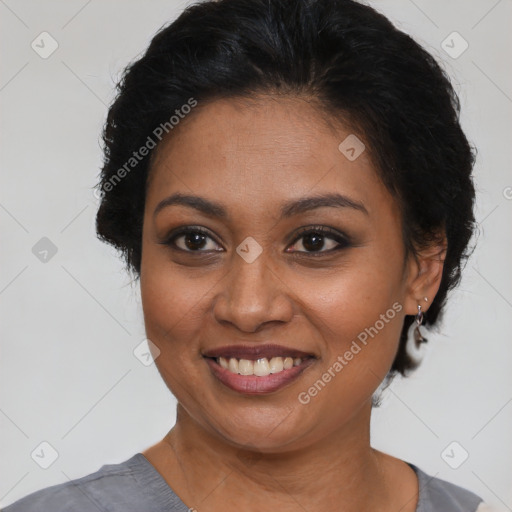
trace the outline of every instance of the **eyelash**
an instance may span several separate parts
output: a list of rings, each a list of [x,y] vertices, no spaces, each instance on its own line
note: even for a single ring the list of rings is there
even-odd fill
[[[324,251],[291,251],[291,254],[297,255],[306,255],[316,257],[331,254],[342,249],[348,248],[351,244],[349,237],[331,228],[323,226],[308,226],[299,229],[292,241],[289,245],[295,245],[300,239],[309,234],[317,234],[335,241],[339,244],[337,247]],[[184,252],[196,256],[219,251],[207,251],[199,250],[193,251],[180,248],[175,245],[175,241],[183,235],[194,234],[200,234],[204,235],[218,243],[207,229],[197,226],[171,232],[160,244],[168,246],[173,250]]]

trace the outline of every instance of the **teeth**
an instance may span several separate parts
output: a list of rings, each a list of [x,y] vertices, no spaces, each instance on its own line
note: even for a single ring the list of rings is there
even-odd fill
[[[266,376],[270,374],[270,367],[269,362],[265,357],[254,362],[253,367],[253,374],[259,376]]]
[[[293,364],[293,358],[289,357],[286,357],[284,360],[283,365],[285,370],[292,368]]]
[[[239,363],[237,359],[231,358],[229,361],[228,369],[233,373],[238,373],[239,369]]]
[[[261,358],[255,361],[244,359],[229,358],[229,360],[223,357],[220,357],[215,360],[222,368],[226,369],[235,374],[248,375],[264,376],[290,369],[301,364],[303,360],[302,358],[282,357],[274,357],[269,360],[266,358]]]
[[[253,375],[254,373],[254,366],[253,361],[242,359],[241,359],[238,364],[238,373],[242,375]]]
[[[276,373],[282,371],[284,367],[283,364],[283,358],[281,357],[274,357],[270,360],[269,365],[269,369],[270,373]]]

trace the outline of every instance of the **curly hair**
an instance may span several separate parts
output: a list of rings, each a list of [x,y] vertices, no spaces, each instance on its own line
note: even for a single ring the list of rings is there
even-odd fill
[[[172,130],[171,116],[178,117],[193,100],[201,104],[221,98],[249,97],[258,94],[306,95],[313,98],[328,119],[346,121],[363,139],[380,177],[401,208],[405,252],[417,255],[420,249],[438,240],[441,232],[446,236],[447,248],[440,288],[424,318],[425,323],[433,326],[440,321],[448,293],[460,280],[462,267],[470,252],[469,243],[475,229],[474,209],[475,191],[471,175],[476,153],[461,130],[459,100],[446,73],[429,53],[374,9],[353,0],[207,0],[188,6],[176,20],[163,28],[155,35],[144,55],[126,68],[117,86],[117,96],[109,110],[103,133],[104,161],[98,185],[102,199],[95,219],[98,237],[121,251],[128,268],[140,278],[143,215],[151,158],[161,134]],[[406,374],[417,366],[405,349],[408,331],[415,317],[406,315],[396,356],[389,374]]]

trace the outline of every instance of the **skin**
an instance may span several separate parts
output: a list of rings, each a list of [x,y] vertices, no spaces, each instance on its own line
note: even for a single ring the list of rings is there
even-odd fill
[[[200,511],[357,511],[364,510],[413,512],[417,507],[418,483],[415,473],[405,462],[370,447],[371,396],[392,366],[405,314],[415,314],[420,303],[425,311],[438,290],[443,268],[443,247],[431,247],[416,257],[405,255],[399,206],[378,177],[367,150],[350,162],[337,147],[352,132],[350,128],[326,119],[304,98],[260,96],[249,100],[223,99],[199,106],[161,143],[153,161],[145,205],[140,283],[147,336],[161,350],[155,361],[163,380],[178,400],[177,422],[162,441],[142,452],[187,506]],[[316,362],[284,388],[268,395],[250,396],[231,391],[213,376],[201,353],[212,348],[238,343],[254,345],[271,342],[315,354]],[[307,391],[366,328],[371,326],[397,302],[403,307],[307,405],[298,401],[299,392]],[[334,191],[363,204],[368,213],[349,207],[323,207],[280,219],[280,207],[285,202]],[[226,218],[210,216],[184,205],[170,205],[153,216],[158,202],[176,192],[191,194],[222,203],[228,214]],[[317,250],[294,234],[303,226],[327,226],[348,236],[352,242],[339,251],[327,251],[340,245],[328,233]],[[200,225],[213,235],[193,253],[183,235],[174,241],[183,252],[161,243],[172,229]],[[235,250],[250,235],[263,249],[258,258],[248,264]]]

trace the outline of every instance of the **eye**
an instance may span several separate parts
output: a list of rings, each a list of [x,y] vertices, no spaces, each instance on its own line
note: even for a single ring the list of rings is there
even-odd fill
[[[287,249],[287,252],[308,254],[315,256],[313,253],[323,254],[333,252],[350,246],[349,238],[336,230],[323,226],[312,226],[302,228],[296,235],[294,239],[294,244],[296,248]],[[215,241],[208,230],[198,226],[175,230],[169,234],[160,244],[169,246],[174,249],[190,253],[198,253],[219,252],[223,251]]]
[[[296,244],[297,248],[286,251],[288,252],[315,253],[324,253],[333,252],[348,247],[350,244],[348,237],[337,231],[331,228],[323,226],[304,227],[299,231],[298,235],[294,240],[294,245]],[[305,249],[306,250],[301,250],[301,246]]]
[[[187,252],[196,252],[200,253],[204,252],[219,251],[217,242],[216,244],[209,232],[203,228],[199,227],[194,227],[171,232],[161,244],[170,246],[176,249]]]

